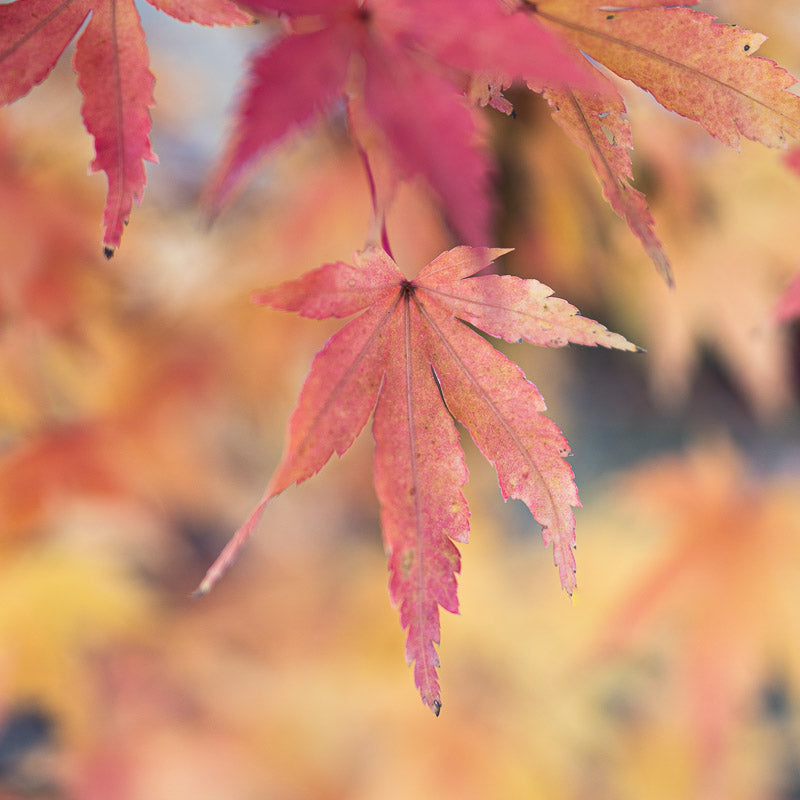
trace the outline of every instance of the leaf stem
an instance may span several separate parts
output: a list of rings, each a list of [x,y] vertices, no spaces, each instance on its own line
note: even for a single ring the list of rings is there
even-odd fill
[[[350,103],[347,107],[348,120],[352,139],[365,171],[370,192],[373,211],[368,229],[366,245],[368,247],[379,243],[390,258],[393,258],[386,225],[385,214],[379,207],[376,183],[366,150],[362,145],[355,132]]]

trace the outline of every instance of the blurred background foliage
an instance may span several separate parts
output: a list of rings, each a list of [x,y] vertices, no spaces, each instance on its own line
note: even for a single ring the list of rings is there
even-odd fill
[[[284,427],[311,358],[338,323],[316,323],[250,305],[250,292],[362,247],[370,207],[367,188],[341,119],[329,120],[270,159],[224,217],[207,230],[196,203],[222,134],[244,56],[264,32],[192,29],[142,9],[158,81],[153,144],[163,163],[150,169],[147,195],[112,262],[100,255],[102,177],[85,177],[92,144],[79,123],[80,99],[66,58],[49,81],[0,117],[0,798],[248,800],[458,798],[789,800],[800,797],[800,422],[798,411],[798,327],[774,323],[772,309],[800,265],[800,183],[775,153],[748,145],[732,153],[640,93],[624,86],[634,127],[637,185],[646,192],[677,277],[670,293],[622,222],[606,206],[585,158],[553,125],[542,102],[511,90],[517,119],[493,116],[492,144],[498,158],[498,246],[514,246],[503,268],[538,280],[648,350],[644,355],[506,346],[541,390],[572,444],[584,506],[578,513],[579,590],[572,603],[564,596],[537,527],[520,505],[503,505],[492,473],[467,443],[473,537],[463,549],[462,615],[443,620],[443,715],[437,720],[420,706],[403,655],[403,634],[388,600],[367,433],[346,457],[275,501],[245,555],[207,599],[188,598],[211,560],[257,499],[280,455]],[[400,267],[410,274],[452,243],[423,185],[403,187],[388,223]],[[792,1],[719,0],[703,7],[771,36],[762,53],[800,73],[800,16]]]

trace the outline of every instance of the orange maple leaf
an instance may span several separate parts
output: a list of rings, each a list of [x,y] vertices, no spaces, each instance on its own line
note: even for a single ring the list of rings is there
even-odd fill
[[[543,25],[621,77],[650,92],[665,107],[701,124],[709,133],[727,145],[738,149],[741,135],[770,147],[786,147],[787,138],[800,138],[800,98],[787,90],[796,82],[794,77],[773,61],[753,55],[767,37],[738,27],[718,24],[714,16],[678,6],[690,5],[689,0],[667,3],[657,0],[634,0],[617,9],[599,4],[594,0],[543,0],[535,3],[523,0],[521,7],[530,10]],[[556,121],[576,144],[586,150],[609,203],[624,218],[666,280],[672,282],[669,263],[654,232],[654,223],[643,196],[631,186],[632,173],[630,153],[633,144],[624,102],[614,86],[606,80],[607,89],[601,94],[579,87],[552,87],[531,85],[532,90],[544,90]]]
[[[625,9],[612,11],[593,0],[545,0],[535,3],[535,14],[540,21],[623,78],[630,80],[651,93],[663,106],[699,123],[711,134],[729,146],[739,147],[740,135],[771,147],[785,147],[787,137],[800,138],[800,98],[787,90],[797,82],[788,72],[771,60],[752,56],[767,37],[739,27],[717,24],[714,16],[686,8],[664,7],[665,3],[652,0],[625,3]],[[689,5],[688,0],[671,5]]]

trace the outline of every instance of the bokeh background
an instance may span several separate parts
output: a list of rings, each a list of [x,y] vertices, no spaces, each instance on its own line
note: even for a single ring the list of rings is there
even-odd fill
[[[645,348],[645,354],[503,345],[545,394],[551,414],[569,437],[584,507],[578,511],[578,591],[571,602],[562,591],[538,527],[521,504],[503,504],[493,473],[463,435],[471,473],[472,542],[462,548],[461,615],[443,618],[443,712],[438,719],[421,705],[403,656],[403,634],[390,603],[371,475],[371,437],[366,431],[350,453],[275,501],[242,557],[207,598],[189,599],[208,565],[257,500],[281,453],[285,424],[313,354],[337,326],[251,306],[249,293],[362,247],[370,210],[367,188],[341,118],[330,118],[274,155],[210,229],[197,204],[222,139],[246,57],[269,33],[269,26],[233,31],[184,26],[141,4],[157,84],[153,139],[162,163],[150,167],[147,194],[110,263],[100,253],[104,177],[85,175],[93,147],[79,120],[80,98],[67,56],[46,83],[0,114],[0,797],[90,800],[290,800],[443,798],[793,800],[800,797],[800,438],[797,324],[775,322],[774,307],[800,265],[800,180],[775,153],[747,143],[732,153],[631,86],[624,88],[634,129],[637,184],[647,194],[676,274],[677,289],[668,291],[626,226],[606,207],[586,158],[556,129],[540,99],[511,90],[518,117],[491,116],[498,171],[497,246],[515,246],[502,268],[543,281],[580,308]],[[388,224],[393,250],[408,275],[452,244],[423,185],[403,187]],[[761,51],[800,74],[800,12],[793,0],[722,0],[700,6],[772,37]]]

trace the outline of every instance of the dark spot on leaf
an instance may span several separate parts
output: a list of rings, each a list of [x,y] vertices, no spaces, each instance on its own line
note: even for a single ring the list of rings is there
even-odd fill
[[[611,20],[615,18],[615,16],[614,14],[610,14],[606,16],[606,20]]]
[[[751,50],[750,49],[750,45],[749,44],[745,44],[744,46],[744,50],[747,51]]]
[[[103,249],[103,253],[106,259],[111,259],[114,254],[114,248],[107,246],[106,245]]]
[[[435,700],[432,705],[432,709],[436,717],[438,717],[440,713],[441,709],[441,702],[437,700]]]

